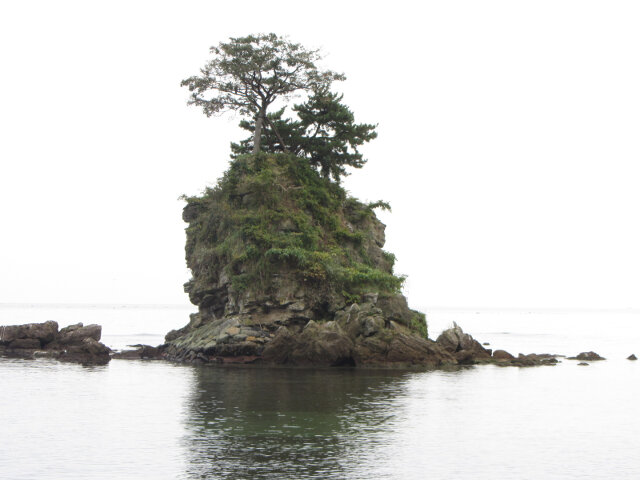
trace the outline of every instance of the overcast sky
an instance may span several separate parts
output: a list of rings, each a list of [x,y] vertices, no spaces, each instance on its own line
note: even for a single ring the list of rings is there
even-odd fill
[[[346,180],[347,189],[362,200],[389,200],[394,211],[380,215],[387,226],[387,249],[398,256],[397,272],[408,275],[405,291],[414,307],[640,307],[639,143],[640,121],[640,4],[635,1],[546,1],[306,2],[75,1],[1,2],[0,7],[0,302],[187,303],[182,284],[190,277],[185,265],[181,194],[195,194],[214,182],[228,166],[229,142],[241,138],[237,117],[206,118],[198,109],[186,106],[187,92],[179,81],[196,73],[209,57],[208,48],[231,37],[270,31],[325,52],[323,67],[346,73],[348,80],[335,85],[360,122],[378,123],[379,137],[364,150],[369,163]]]

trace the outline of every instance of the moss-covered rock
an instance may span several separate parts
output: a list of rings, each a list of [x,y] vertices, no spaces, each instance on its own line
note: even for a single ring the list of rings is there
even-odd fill
[[[404,278],[393,273],[394,255],[381,249],[385,242],[384,227],[373,211],[385,203],[365,204],[349,196],[340,185],[321,176],[302,158],[285,154],[261,154],[236,158],[217,185],[196,197],[187,197],[182,219],[187,223],[186,261],[194,276],[185,285],[185,290],[198,309],[187,326],[166,335],[168,358],[192,361],[227,361],[233,358],[274,363],[343,365],[395,362],[426,363],[455,360],[427,339],[427,327],[424,314],[409,309],[400,291]],[[423,353],[407,353],[406,345]]]

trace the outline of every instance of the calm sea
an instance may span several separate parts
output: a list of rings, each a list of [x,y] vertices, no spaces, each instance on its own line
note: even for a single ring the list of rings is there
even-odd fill
[[[428,312],[431,337],[455,321],[479,340],[512,352],[573,354],[591,349],[610,359],[584,368],[567,359],[557,366],[520,369],[482,366],[455,371],[407,372],[377,370],[232,367],[197,367],[157,362],[115,360],[103,367],[87,367],[44,360],[32,361],[0,359],[0,479],[427,479],[640,479],[640,363],[625,360],[632,353],[640,354],[640,312],[468,311],[436,310]],[[103,324],[103,341],[116,349],[132,343],[159,344],[166,331],[186,324],[190,309],[166,307],[0,305],[0,325],[55,320],[62,326],[80,321]]]

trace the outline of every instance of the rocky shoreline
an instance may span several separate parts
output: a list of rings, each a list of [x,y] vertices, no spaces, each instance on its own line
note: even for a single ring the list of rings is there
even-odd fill
[[[455,323],[452,328],[445,330],[435,341],[407,336],[396,338],[386,353],[386,361],[369,357],[355,357],[359,360],[343,361],[357,346],[341,337],[341,330],[335,325],[322,324],[310,321],[296,335],[281,326],[270,339],[268,347],[262,350],[266,355],[243,355],[241,348],[235,347],[229,350],[232,355],[206,355],[203,350],[186,350],[182,356],[176,356],[176,350],[170,342],[158,346],[132,345],[133,349],[121,351],[113,351],[99,341],[101,337],[101,326],[93,324],[85,326],[81,323],[69,326],[59,330],[56,321],[20,325],[0,326],[0,356],[27,359],[47,358],[86,365],[105,365],[112,359],[137,360],[161,360],[197,364],[243,364],[273,366],[339,366],[389,368],[409,368],[414,367],[437,368],[491,364],[499,366],[527,367],[556,365],[560,358],[579,361],[578,365],[589,365],[585,362],[607,360],[594,352],[583,352],[573,357],[557,354],[519,354],[515,356],[504,350],[494,350],[486,348]],[[633,353],[627,360],[637,360]],[[366,330],[367,322],[360,326]]]

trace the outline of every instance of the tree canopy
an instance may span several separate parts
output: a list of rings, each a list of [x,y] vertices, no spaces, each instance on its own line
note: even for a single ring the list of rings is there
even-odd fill
[[[260,142],[264,150],[272,153],[289,151],[297,155],[306,157],[312,165],[318,169],[323,176],[339,181],[341,176],[347,175],[346,166],[361,168],[366,161],[358,150],[358,147],[377,137],[374,124],[354,124],[354,115],[350,109],[342,103],[343,96],[332,92],[326,86],[314,90],[306,102],[294,106],[293,111],[298,115],[298,120],[283,119],[284,108],[269,115],[269,128],[262,130]],[[248,153],[253,150],[255,135],[255,125],[247,121],[241,121],[240,126],[244,129],[250,131],[253,135],[237,144],[232,142],[232,156]]]
[[[328,87],[334,80],[344,80],[344,75],[327,70],[320,71],[315,64],[320,58],[318,50],[308,50],[299,44],[290,42],[274,33],[233,38],[209,49],[214,56],[201,70],[199,75],[190,77],[182,81],[181,85],[187,87],[192,94],[188,103],[201,107],[204,113],[209,116],[231,110],[253,119],[254,125],[253,154],[260,151],[263,124],[272,122],[267,109],[278,99],[286,99],[298,91],[309,91]],[[279,135],[278,129],[273,127],[274,134]]]

